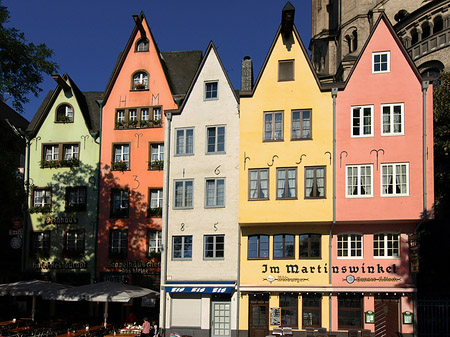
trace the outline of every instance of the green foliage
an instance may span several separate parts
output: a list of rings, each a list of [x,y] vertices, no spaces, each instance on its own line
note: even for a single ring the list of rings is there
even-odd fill
[[[58,68],[55,62],[49,61],[54,52],[44,44],[35,45],[26,41],[24,34],[15,28],[8,28],[4,25],[9,22],[10,15],[7,9],[0,0],[0,94],[11,97],[12,99],[12,106],[19,112],[23,112],[23,104],[30,100],[26,97],[30,92],[36,96],[42,89],[38,86],[43,80],[43,73],[50,74],[55,73]]]
[[[436,218],[446,218],[450,213],[450,125],[450,72],[445,72],[440,74],[440,85],[436,86],[434,90],[434,145],[435,167],[435,214]]]

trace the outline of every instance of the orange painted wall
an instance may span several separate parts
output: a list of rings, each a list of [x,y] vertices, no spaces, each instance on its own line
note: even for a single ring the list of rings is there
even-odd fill
[[[338,92],[336,120],[337,124],[336,181],[336,197],[337,221],[404,220],[408,219],[415,220],[419,219],[423,210],[422,159],[422,90],[421,84],[392,36],[385,23],[381,21],[344,90]],[[402,162],[409,163],[409,196],[397,196],[381,197],[381,163],[399,163]],[[373,164],[373,197],[361,198],[346,198],[346,166],[350,164]],[[394,136],[381,136],[381,104],[404,103],[405,128],[404,135]],[[374,105],[374,132],[372,137],[351,138],[351,106]],[[433,177],[433,147],[432,140],[433,130],[432,85],[427,90],[427,158],[428,209],[432,208],[434,200]],[[390,73],[372,74],[372,52],[390,51]],[[376,153],[370,151],[384,149],[384,154],[379,150],[378,167]]]
[[[101,174],[102,178],[100,194],[99,218],[98,255],[98,271],[113,271],[107,268],[109,248],[109,241],[110,229],[117,228],[128,229],[128,243],[129,247],[127,260],[136,261],[146,260],[147,248],[147,229],[161,229],[161,218],[147,218],[147,207],[149,200],[149,188],[163,188],[163,170],[148,170],[148,164],[150,160],[150,143],[164,143],[164,117],[161,127],[136,129],[115,130],[115,119],[116,109],[123,108],[161,106],[162,116],[164,116],[164,110],[176,108],[172,95],[147,24],[144,19],[143,24],[149,43],[149,52],[135,52],[135,43],[141,37],[138,31],[136,35],[130,49],[125,51],[127,55],[103,109],[101,159]],[[116,219],[110,218],[110,195],[111,188],[128,188],[130,192],[130,200],[129,217],[124,219]],[[110,170],[114,143],[130,143],[130,170],[123,172]],[[131,90],[132,76],[138,70],[145,70],[149,75],[149,90],[135,91]]]

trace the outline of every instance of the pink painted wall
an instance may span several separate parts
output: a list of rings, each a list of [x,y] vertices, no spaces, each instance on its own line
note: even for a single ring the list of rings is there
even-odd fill
[[[375,31],[344,90],[339,92],[337,98],[337,130],[336,191],[337,221],[367,221],[419,219],[423,210],[422,159],[422,90],[420,83],[385,23],[382,19]],[[381,197],[381,163],[409,163],[409,196],[397,196]],[[346,198],[346,164],[373,164],[373,197]],[[404,103],[404,135],[388,136],[381,136],[381,104]],[[374,105],[373,118],[374,131],[372,137],[351,138],[351,106]],[[427,169],[428,191],[428,209],[432,208],[434,200],[433,177],[433,148],[432,137],[433,133],[432,86],[427,90],[427,142],[428,150]],[[390,51],[390,73],[372,74],[372,52]],[[379,152],[378,163],[373,149],[383,149],[384,153]]]
[[[115,114],[117,108],[160,106],[164,122],[164,110],[176,108],[170,89],[158,56],[156,48],[146,21],[144,19],[143,24],[149,43],[149,52],[135,52],[135,43],[140,37],[139,31],[136,35],[130,49],[124,51],[127,55],[103,109],[101,160],[101,172],[102,178],[100,192],[98,248],[98,271],[106,271],[108,262],[110,228],[128,229],[128,241],[129,247],[127,260],[146,260],[147,248],[147,229],[161,229],[161,218],[147,218],[147,207],[149,200],[149,188],[163,188],[163,171],[148,170],[148,164],[150,160],[150,143],[164,143],[164,124],[158,128],[150,128],[119,130],[115,129]],[[116,219],[110,218],[110,202],[111,188],[126,188],[130,188],[130,200],[129,217],[124,219]],[[110,170],[114,143],[130,143],[130,170],[122,172]],[[131,91],[132,75],[138,70],[145,70],[149,75],[149,90]]]

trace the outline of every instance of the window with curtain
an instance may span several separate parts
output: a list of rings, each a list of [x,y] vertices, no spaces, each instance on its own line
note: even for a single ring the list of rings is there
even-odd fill
[[[249,200],[266,200],[269,198],[268,194],[268,190],[269,170],[267,169],[249,169]]]
[[[305,167],[305,198],[325,198],[325,166],[321,167]]]
[[[347,165],[346,194],[347,197],[370,197],[373,195],[372,186],[373,182],[372,175],[373,169],[373,165]]]
[[[276,141],[283,140],[283,111],[277,111],[275,112],[264,112],[264,141]]]
[[[205,207],[221,207],[225,206],[225,179],[221,178],[215,178],[213,179],[206,179]]]
[[[277,199],[295,199],[297,196],[297,168],[277,168]]]
[[[404,134],[404,104],[403,103],[399,104],[385,104],[381,106],[382,114],[382,135],[400,135]]]
[[[311,110],[292,110],[292,122],[291,139],[294,140],[307,139],[311,139],[312,137]]]
[[[397,163],[395,164],[381,164],[382,184],[382,189],[381,196],[405,196],[409,194],[409,163]]]
[[[178,180],[173,184],[175,184],[174,199],[174,207],[175,209],[180,208],[192,208],[193,206],[193,180]]]
[[[193,155],[194,153],[194,129],[192,128],[183,128],[179,129],[176,129],[175,132],[176,136],[175,143],[175,154],[180,156],[185,155]]]
[[[373,136],[373,104],[368,106],[356,106],[352,107],[352,117],[351,119],[352,123],[351,127],[352,137],[362,137]]]

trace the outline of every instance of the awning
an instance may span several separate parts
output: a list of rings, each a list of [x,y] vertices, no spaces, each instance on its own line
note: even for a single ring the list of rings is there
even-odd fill
[[[235,288],[235,281],[183,281],[179,282],[173,281],[169,281],[164,285],[167,293],[207,293],[220,294],[231,293]]]

